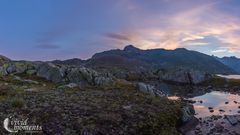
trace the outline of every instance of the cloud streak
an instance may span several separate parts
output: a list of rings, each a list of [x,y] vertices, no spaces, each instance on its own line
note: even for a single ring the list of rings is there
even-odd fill
[[[105,35],[106,37],[118,40],[128,41],[132,40],[127,36],[122,34],[116,33],[106,33]]]
[[[40,44],[35,46],[38,48],[43,49],[59,49],[60,47],[60,46],[53,44]]]
[[[131,3],[131,7],[136,7],[132,10],[137,10],[138,14],[134,14],[133,11],[129,11],[130,17],[135,21],[133,26],[126,27],[126,28],[115,33],[111,33],[112,36],[107,35],[108,38],[116,38],[112,42],[119,43],[123,42],[116,42],[116,40],[126,40],[134,44],[143,49],[154,48],[160,48],[173,49],[178,47],[199,46],[206,46],[206,50],[211,44],[211,41],[205,41],[205,38],[212,37],[219,41],[218,47],[219,45],[218,51],[216,50],[212,50],[213,53],[219,52],[219,50],[223,51],[224,50],[219,48],[224,47],[228,47],[225,51],[231,53],[236,52],[240,52],[240,34],[239,36],[240,28],[240,19],[237,17],[224,12],[218,8],[223,4],[228,1],[220,1],[222,2],[214,1],[205,1],[199,4],[194,4],[187,8],[170,14],[155,14],[153,13],[148,16],[147,17],[144,13],[150,14],[148,13],[152,11],[146,11],[146,8],[142,8],[139,4],[135,3]],[[173,0],[177,4],[181,2],[175,1]],[[169,7],[169,5],[164,5],[165,7]],[[170,4],[166,2],[163,4]],[[162,12],[168,12],[167,10]],[[123,37],[119,35],[124,35]],[[142,18],[142,21],[139,19]]]

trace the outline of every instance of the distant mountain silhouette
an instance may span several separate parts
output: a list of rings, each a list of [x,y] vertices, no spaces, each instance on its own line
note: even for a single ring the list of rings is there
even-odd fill
[[[154,49],[142,50],[132,45],[127,45],[123,50],[115,49],[94,54],[91,59],[85,60],[81,60],[76,58],[63,61],[56,60],[51,62],[56,64],[75,65],[82,65],[98,70],[103,70],[117,72],[121,71],[146,72],[146,71],[162,69],[173,70],[180,68],[185,69],[197,70],[215,74],[233,74],[237,73],[237,70],[233,70],[233,68],[227,64],[221,62],[217,59],[215,57],[211,56],[195,51],[188,50],[184,48],[178,48],[174,50],[158,49]]]
[[[191,51],[184,48],[178,48],[174,50],[156,49],[142,50],[133,46],[134,45],[129,45],[122,50],[118,49],[106,51],[99,53],[95,54],[85,65],[95,68],[107,69],[112,68],[122,68],[128,70],[137,70],[142,69],[140,70],[161,69],[171,69],[182,68],[191,69],[213,73],[225,74],[236,73],[233,70],[217,60],[213,57],[196,51]]]
[[[84,60],[83,60],[76,58],[72,58],[74,59],[62,60],[64,61],[58,60],[50,61],[55,64],[69,65],[80,65],[84,63]]]
[[[239,74],[240,74],[240,59],[233,56],[231,57],[226,57],[220,58],[216,57],[217,59],[218,60],[224,64],[225,65],[229,67],[235,71]]]

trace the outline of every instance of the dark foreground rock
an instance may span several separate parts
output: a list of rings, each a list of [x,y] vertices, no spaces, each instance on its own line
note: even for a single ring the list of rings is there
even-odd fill
[[[193,119],[191,119],[187,122],[182,125],[179,129],[179,130],[181,133],[185,134],[193,129],[198,125],[199,121],[197,118],[193,117],[191,118]]]
[[[179,129],[180,132],[184,134],[185,134],[189,131],[195,128],[199,122],[199,121],[195,116],[194,117],[195,113],[193,106],[189,104],[186,104],[186,105],[182,107],[181,112],[182,112],[181,121],[181,125]]]
[[[234,126],[228,121],[226,117],[220,116],[213,116],[209,117],[203,118],[199,120],[200,122],[194,129],[186,133],[186,135],[239,135],[240,133],[240,122],[237,122]],[[234,115],[230,117],[234,117],[235,119],[239,119],[240,117],[240,115]]]
[[[232,126],[234,126],[238,124],[238,119],[234,116],[230,116],[226,115],[225,117]]]

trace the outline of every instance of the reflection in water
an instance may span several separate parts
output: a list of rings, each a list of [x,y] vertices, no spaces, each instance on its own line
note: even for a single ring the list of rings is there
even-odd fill
[[[178,100],[180,98],[177,96],[168,96],[167,98],[171,100]]]
[[[214,91],[210,93],[207,93],[204,95],[191,98],[191,100],[197,101],[197,102],[193,104],[196,112],[196,117],[204,117],[214,115],[226,115],[224,114],[231,115],[238,114],[238,111],[240,111],[239,107],[240,105],[240,96],[228,93]],[[210,112],[209,107],[212,107],[214,112]],[[202,102],[202,103],[200,102],[201,100]]]
[[[240,79],[240,75],[217,75],[217,76],[229,79]]]

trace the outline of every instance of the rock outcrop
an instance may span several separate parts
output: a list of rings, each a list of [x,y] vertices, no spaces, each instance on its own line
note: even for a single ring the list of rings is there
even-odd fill
[[[181,133],[185,134],[189,131],[195,128],[199,122],[199,121],[195,116],[194,118],[195,112],[194,107],[191,105],[185,105],[181,110],[182,114],[181,121],[182,125],[179,129]]]
[[[0,66],[1,66],[5,63],[9,62],[10,60],[10,59],[4,56],[0,55]]]
[[[187,105],[183,107],[181,111],[182,111],[182,118],[181,119],[183,123],[185,123],[189,121],[194,117],[195,113],[194,107],[191,105]]]
[[[154,86],[140,82],[138,83],[137,84],[138,90],[142,92],[157,96],[161,96],[164,94],[159,90],[154,87]]]
[[[158,77],[159,75],[160,79],[167,81],[179,83],[188,84],[197,84],[209,79],[211,79],[212,76],[210,74],[203,72],[195,70],[179,69],[172,71],[159,71],[158,73]]]
[[[36,69],[37,71],[37,76],[42,77],[48,80],[50,80],[57,83],[65,81],[64,80],[64,76],[61,72],[60,68],[55,65],[51,63],[42,63],[38,65]]]
[[[26,74],[31,75],[35,75],[57,83],[75,83],[79,85],[85,85],[87,84],[97,86],[106,86],[113,85],[114,83],[115,78],[112,76],[108,74],[102,74],[95,71],[91,69],[83,67],[70,66],[62,65],[56,65],[52,63],[44,62],[30,62],[22,61],[16,62],[10,61],[12,62],[5,63],[1,66],[0,67],[0,75],[19,74],[25,73]]]

